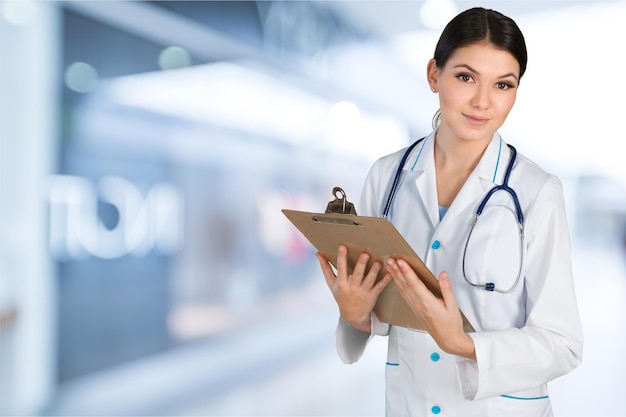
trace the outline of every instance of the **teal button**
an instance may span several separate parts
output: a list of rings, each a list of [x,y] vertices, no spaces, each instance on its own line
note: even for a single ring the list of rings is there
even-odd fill
[[[432,244],[431,248],[435,250],[439,249],[441,245],[440,241],[436,240],[432,243]]]
[[[438,406],[433,406],[431,409],[432,413],[436,415],[439,414],[440,414],[441,410],[442,409]]]
[[[430,357],[433,362],[436,362],[440,360],[440,355],[438,353],[434,352],[435,353],[432,353]]]

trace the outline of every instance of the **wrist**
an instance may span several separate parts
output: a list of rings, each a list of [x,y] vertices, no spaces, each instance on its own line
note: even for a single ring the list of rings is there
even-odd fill
[[[474,341],[467,333],[463,333],[461,337],[455,341],[455,342],[450,348],[448,352],[449,353],[469,359],[476,360],[476,355]]]
[[[355,329],[359,331],[367,333],[371,333],[371,319],[369,315],[368,315],[366,319],[360,320],[355,321],[344,319],[347,322]]]

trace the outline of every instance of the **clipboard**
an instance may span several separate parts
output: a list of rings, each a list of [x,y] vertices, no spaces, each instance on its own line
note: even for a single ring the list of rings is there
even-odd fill
[[[367,252],[370,256],[367,266],[368,270],[376,260],[385,265],[387,258],[397,258],[405,260],[413,269],[428,289],[438,298],[442,297],[437,279],[402,236],[392,223],[383,218],[359,216],[353,214],[315,213],[283,209],[282,212],[319,252],[328,259],[333,266],[337,268],[337,253],[339,245],[344,244],[348,250],[348,272],[351,273],[361,253]],[[424,323],[409,307],[392,280],[380,295],[374,308],[374,312],[380,321],[418,331],[427,331]],[[468,332],[475,332],[474,328],[461,311],[464,330]],[[381,280],[386,273],[383,267],[378,275],[377,280]]]

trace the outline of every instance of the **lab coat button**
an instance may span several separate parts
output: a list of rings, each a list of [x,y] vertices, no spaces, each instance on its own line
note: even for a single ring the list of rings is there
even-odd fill
[[[431,248],[435,250],[439,249],[441,245],[440,241],[439,240],[435,240],[432,244]]]
[[[433,362],[436,362],[440,360],[440,356],[437,352],[433,352],[435,353],[432,353],[430,357]]]
[[[441,410],[442,409],[438,406],[433,406],[431,409],[432,413],[436,415],[439,414],[440,414]]]

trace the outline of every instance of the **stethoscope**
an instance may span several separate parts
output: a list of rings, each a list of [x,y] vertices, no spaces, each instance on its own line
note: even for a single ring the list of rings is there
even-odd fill
[[[524,235],[524,220],[522,211],[517,194],[508,184],[510,175],[517,156],[517,152],[514,146],[507,144],[511,152],[511,157],[506,169],[504,179],[502,184],[496,186],[489,190],[479,205],[472,220],[468,236],[464,247],[462,261],[462,270],[465,281],[474,287],[506,294],[512,292],[518,287],[523,273],[525,240]],[[510,195],[515,205],[519,234],[520,263],[518,273],[515,281],[511,287],[507,289],[497,289],[494,283],[486,283],[482,284],[475,281],[470,280],[467,275],[465,265],[466,252],[473,232],[478,220],[491,197],[498,191],[505,191]],[[412,151],[425,138],[422,138],[411,145],[405,152],[397,169],[383,212],[383,217],[387,218],[399,184],[403,168],[409,155]]]

